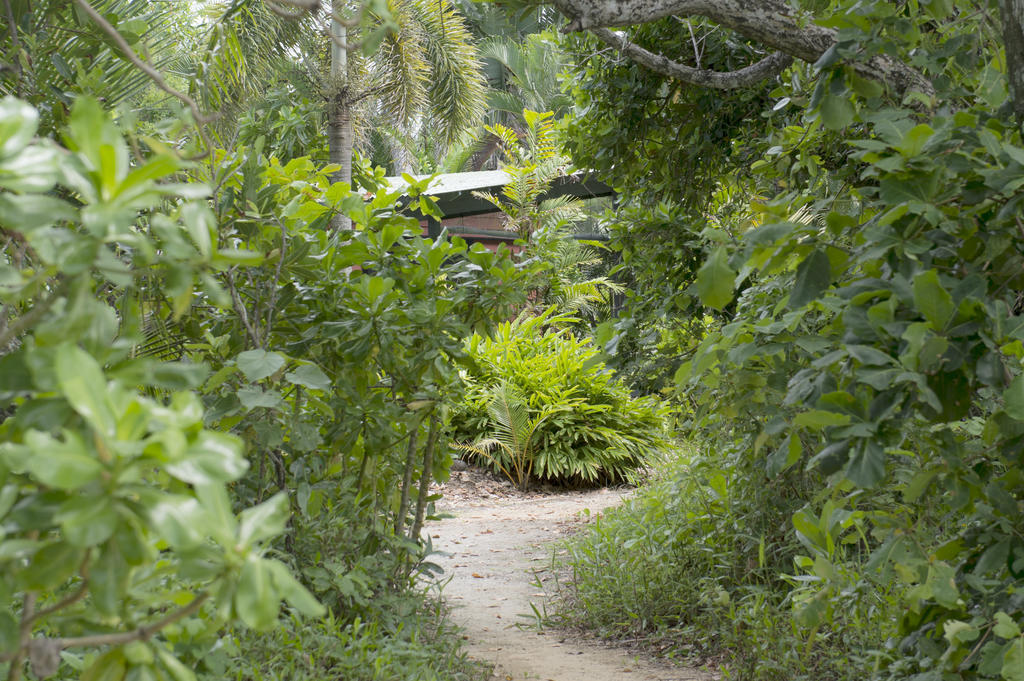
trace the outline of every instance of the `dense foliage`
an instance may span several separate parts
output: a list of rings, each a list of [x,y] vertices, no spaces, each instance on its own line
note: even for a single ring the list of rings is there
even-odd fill
[[[559,325],[568,320],[553,315],[551,308],[548,313],[501,323],[491,336],[472,335],[467,342],[468,361],[466,396],[453,415],[454,437],[469,444],[488,438],[501,439],[507,444],[481,452],[478,445],[469,452],[497,470],[526,472],[510,476],[523,486],[531,476],[541,480],[572,484],[635,480],[654,455],[666,446],[666,407],[650,397],[634,398],[627,387],[607,370],[590,341],[576,338]]]
[[[1019,592],[1021,393],[1020,301],[1022,258],[1020,226],[1024,180],[1024,142],[1008,103],[997,3],[836,3],[811,8],[823,23],[839,29],[839,44],[812,67],[797,64],[765,90],[771,100],[750,107],[745,136],[729,138],[729,157],[704,141],[686,153],[708,159],[709,177],[694,163],[686,186],[704,187],[702,200],[650,189],[642,167],[616,166],[616,176],[632,200],[617,217],[628,274],[635,284],[634,317],[620,320],[610,350],[630,352],[662,375],[641,377],[655,383],[669,378],[698,410],[692,426],[710,437],[724,472],[752,491],[781,475],[803,477],[797,512],[791,498],[766,498],[760,512],[789,531],[766,551],[799,545],[791,564],[776,568],[793,582],[773,581],[774,602],[793,606],[793,645],[825,646],[837,636],[871,642],[858,634],[898,616],[887,640],[873,642],[876,674],[898,678],[1020,678],[1024,671]],[[578,163],[604,163],[592,130],[627,130],[613,121],[633,115],[623,74],[639,68],[594,55],[577,73],[585,80],[577,101],[597,100],[575,124],[582,133],[573,149]],[[899,56],[931,80],[938,96],[911,93],[901,102],[881,84],[858,75],[849,65],[881,52]],[[747,672],[753,676],[789,676],[793,669],[783,651]],[[709,310],[719,321],[696,335],[698,343],[676,343],[680,329]],[[852,602],[884,603],[862,621],[845,617]],[[676,360],[650,361],[646,347],[680,348]],[[721,574],[733,601],[747,587],[726,571]],[[662,80],[658,89],[671,103],[675,85]],[[668,503],[672,493],[664,490],[654,503]],[[654,158],[673,159],[674,146]],[[689,35],[676,37],[680,54]]]

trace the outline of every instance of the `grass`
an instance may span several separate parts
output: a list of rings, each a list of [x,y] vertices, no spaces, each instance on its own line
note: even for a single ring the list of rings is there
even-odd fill
[[[791,529],[791,515],[806,502],[799,479],[765,481],[763,474],[742,469],[723,456],[714,456],[690,444],[631,499],[589,525],[556,552],[556,568],[560,575],[559,604],[553,623],[590,630],[604,638],[627,642],[672,659],[719,669],[726,678],[760,681],[840,680],[861,681],[874,673],[875,651],[881,649],[896,617],[878,594],[866,593],[862,604],[833,618],[831,625],[811,632],[795,623],[791,601],[792,585],[782,575],[793,572],[793,559],[802,550]],[[879,607],[890,625],[879,626]]]

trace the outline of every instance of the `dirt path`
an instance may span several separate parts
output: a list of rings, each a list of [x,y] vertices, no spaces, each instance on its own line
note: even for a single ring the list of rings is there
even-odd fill
[[[601,644],[578,641],[557,630],[538,631],[530,603],[543,613],[545,595],[536,580],[553,578],[541,571],[550,564],[552,542],[564,536],[569,525],[579,523],[585,508],[594,514],[618,503],[625,493],[618,490],[523,496],[497,490],[492,482],[488,491],[470,489],[467,494],[464,483],[440,503],[438,510],[456,516],[427,526],[435,549],[450,556],[435,556],[433,561],[445,568],[444,578],[451,578],[443,592],[452,609],[453,621],[465,627],[470,657],[494,664],[496,680],[586,681],[706,681],[715,677],[707,672],[638,659],[634,654]]]

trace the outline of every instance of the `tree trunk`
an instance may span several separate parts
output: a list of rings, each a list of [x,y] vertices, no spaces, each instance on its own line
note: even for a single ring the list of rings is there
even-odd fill
[[[1020,124],[1024,126],[1024,0],[1000,0],[999,4],[1003,26],[1004,44],[1007,63],[1007,70],[1012,108],[1017,117]]]
[[[352,176],[352,159],[354,140],[352,105],[348,90],[347,28],[339,19],[345,6],[342,0],[332,0],[332,16],[330,22],[330,32],[331,64],[330,68],[328,124],[329,159],[331,164],[337,164],[341,167],[332,177],[333,182],[348,182],[351,186]],[[348,229],[352,225],[348,216],[336,215],[331,222],[332,229]]]
[[[411,427],[402,484],[400,505],[394,521],[394,532],[396,536],[402,536],[405,520],[408,515],[416,448],[418,441],[420,422],[416,421]]]
[[[422,469],[420,478],[414,525],[410,528],[409,539],[417,541],[422,530],[424,520],[430,481],[432,477],[433,455],[440,432],[440,420],[435,413],[431,418],[431,425],[424,451]]]

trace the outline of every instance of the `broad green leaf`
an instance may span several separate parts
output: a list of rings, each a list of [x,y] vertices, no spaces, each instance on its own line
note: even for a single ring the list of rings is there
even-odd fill
[[[213,253],[212,261],[221,267],[217,269],[224,269],[228,267],[236,265],[245,267],[259,265],[264,261],[265,257],[263,253],[249,250],[237,249],[219,249]]]
[[[316,390],[327,391],[331,389],[331,382],[327,375],[315,364],[303,364],[292,371],[285,374],[285,380],[293,384],[300,385],[307,388]]]
[[[0,611],[0,654],[7,654],[16,650],[20,641],[18,620],[5,608]]]
[[[829,259],[825,252],[816,249],[806,258],[801,262],[797,269],[793,290],[790,295],[788,307],[792,309],[800,308],[819,297],[831,283],[831,268]]]
[[[254,382],[270,376],[285,366],[287,361],[285,357],[275,352],[269,352],[259,349],[247,351],[239,354],[236,359],[236,364],[249,381]]]
[[[210,431],[202,431],[186,451],[182,459],[165,465],[165,470],[178,479],[194,485],[216,482],[220,483],[233,482],[242,476],[248,467],[248,463],[241,455],[241,442],[237,437],[230,434]]]
[[[157,654],[163,667],[170,675],[172,681],[196,681],[196,677],[194,672],[180,661],[169,651],[161,647],[157,647]]]
[[[955,311],[951,295],[941,286],[936,270],[930,269],[917,275],[913,282],[913,297],[915,306],[922,316],[931,323],[933,329],[937,331],[942,330],[949,321]]]
[[[767,470],[769,475],[776,475],[794,465],[799,459],[802,453],[802,448],[799,437],[789,434],[783,441],[775,452],[768,456],[767,461]]]
[[[201,506],[209,515],[210,519],[209,534],[224,546],[235,547],[238,526],[225,485],[217,483],[201,483],[194,485],[194,489]]]
[[[26,569],[20,573],[24,588],[34,590],[52,590],[62,585],[75,574],[80,566],[83,554],[82,550],[65,542],[59,541],[45,546],[35,553]]]
[[[837,95],[827,95],[822,99],[820,113],[822,122],[828,130],[840,130],[847,127],[853,122],[856,110],[846,93]]]
[[[197,202],[185,203],[181,208],[181,217],[186,229],[198,251],[205,259],[211,255],[213,245],[216,238],[216,219],[207,205]]]
[[[237,614],[246,625],[258,631],[267,631],[276,624],[280,597],[273,585],[271,570],[265,560],[255,555],[249,555],[242,567],[234,598],[234,603]]]
[[[1013,379],[1010,384],[1005,390],[1003,394],[1004,400],[1004,411],[1012,418],[1019,421],[1024,421],[1024,374],[1020,374]]]
[[[258,388],[244,388],[238,391],[236,394],[243,407],[247,410],[259,408],[267,408],[274,409],[280,407],[283,403],[283,398],[279,392],[272,390],[265,391],[261,390]]]
[[[326,612],[326,608],[295,578],[284,564],[276,560],[268,559],[265,562],[271,572],[274,586],[278,593],[292,606],[302,614],[311,617],[322,617]]]
[[[732,300],[733,290],[736,274],[728,265],[726,247],[718,247],[698,271],[696,279],[696,291],[702,302],[713,309],[722,309]]]
[[[66,344],[57,348],[55,365],[56,375],[61,391],[74,410],[86,420],[101,435],[111,437],[115,434],[116,422],[108,396],[107,381],[99,364],[91,355],[74,345]]]
[[[1024,681],[1024,637],[1018,637],[1011,641],[1004,654],[1001,675],[1006,681]]]
[[[269,499],[258,505],[244,510],[240,515],[238,540],[241,545],[247,546],[281,534],[284,530],[290,514],[290,507],[287,494],[283,492],[279,492]]]
[[[846,478],[861,488],[871,488],[878,484],[885,476],[885,469],[886,457],[884,449],[874,441],[867,440],[852,450],[845,472]]]
[[[100,656],[81,676],[80,681],[123,681],[126,671],[126,666],[121,647],[116,647]]]
[[[1006,613],[1001,611],[996,613],[995,618],[995,625],[992,631],[995,635],[1005,639],[1011,639],[1021,636],[1021,631],[1018,624]]]
[[[26,465],[33,476],[47,486],[65,490],[74,490],[86,485],[97,479],[103,471],[103,467],[78,433],[71,431],[64,431],[64,440],[58,440],[47,434],[32,430],[25,434],[25,442],[34,454],[26,460]]]
[[[186,550],[196,547],[203,542],[209,523],[207,515],[196,499],[182,495],[163,495],[158,502],[147,507],[148,519],[161,538],[174,548]]]
[[[819,429],[830,426],[837,426],[849,424],[851,419],[850,415],[815,409],[797,415],[794,420],[794,424],[798,426]]]
[[[944,607],[951,608],[956,607],[959,597],[959,593],[955,581],[956,569],[943,561],[936,561],[929,566],[927,579],[927,583],[935,600]]]
[[[89,567],[89,580],[90,598],[100,612],[109,615],[115,615],[123,602],[129,579],[132,569],[126,562],[117,542],[110,542],[103,547],[98,559],[92,562]]]
[[[902,142],[896,148],[905,157],[914,157],[920,154],[927,141],[934,135],[934,130],[931,126],[922,123],[909,130],[905,135]]]
[[[25,148],[32,141],[38,126],[38,114],[35,108],[23,101],[9,95],[0,100],[0,159],[11,156]]]
[[[114,532],[118,523],[118,516],[110,497],[77,497],[63,504],[55,519],[60,523],[65,538],[72,544],[83,548],[97,545],[107,540]]]

